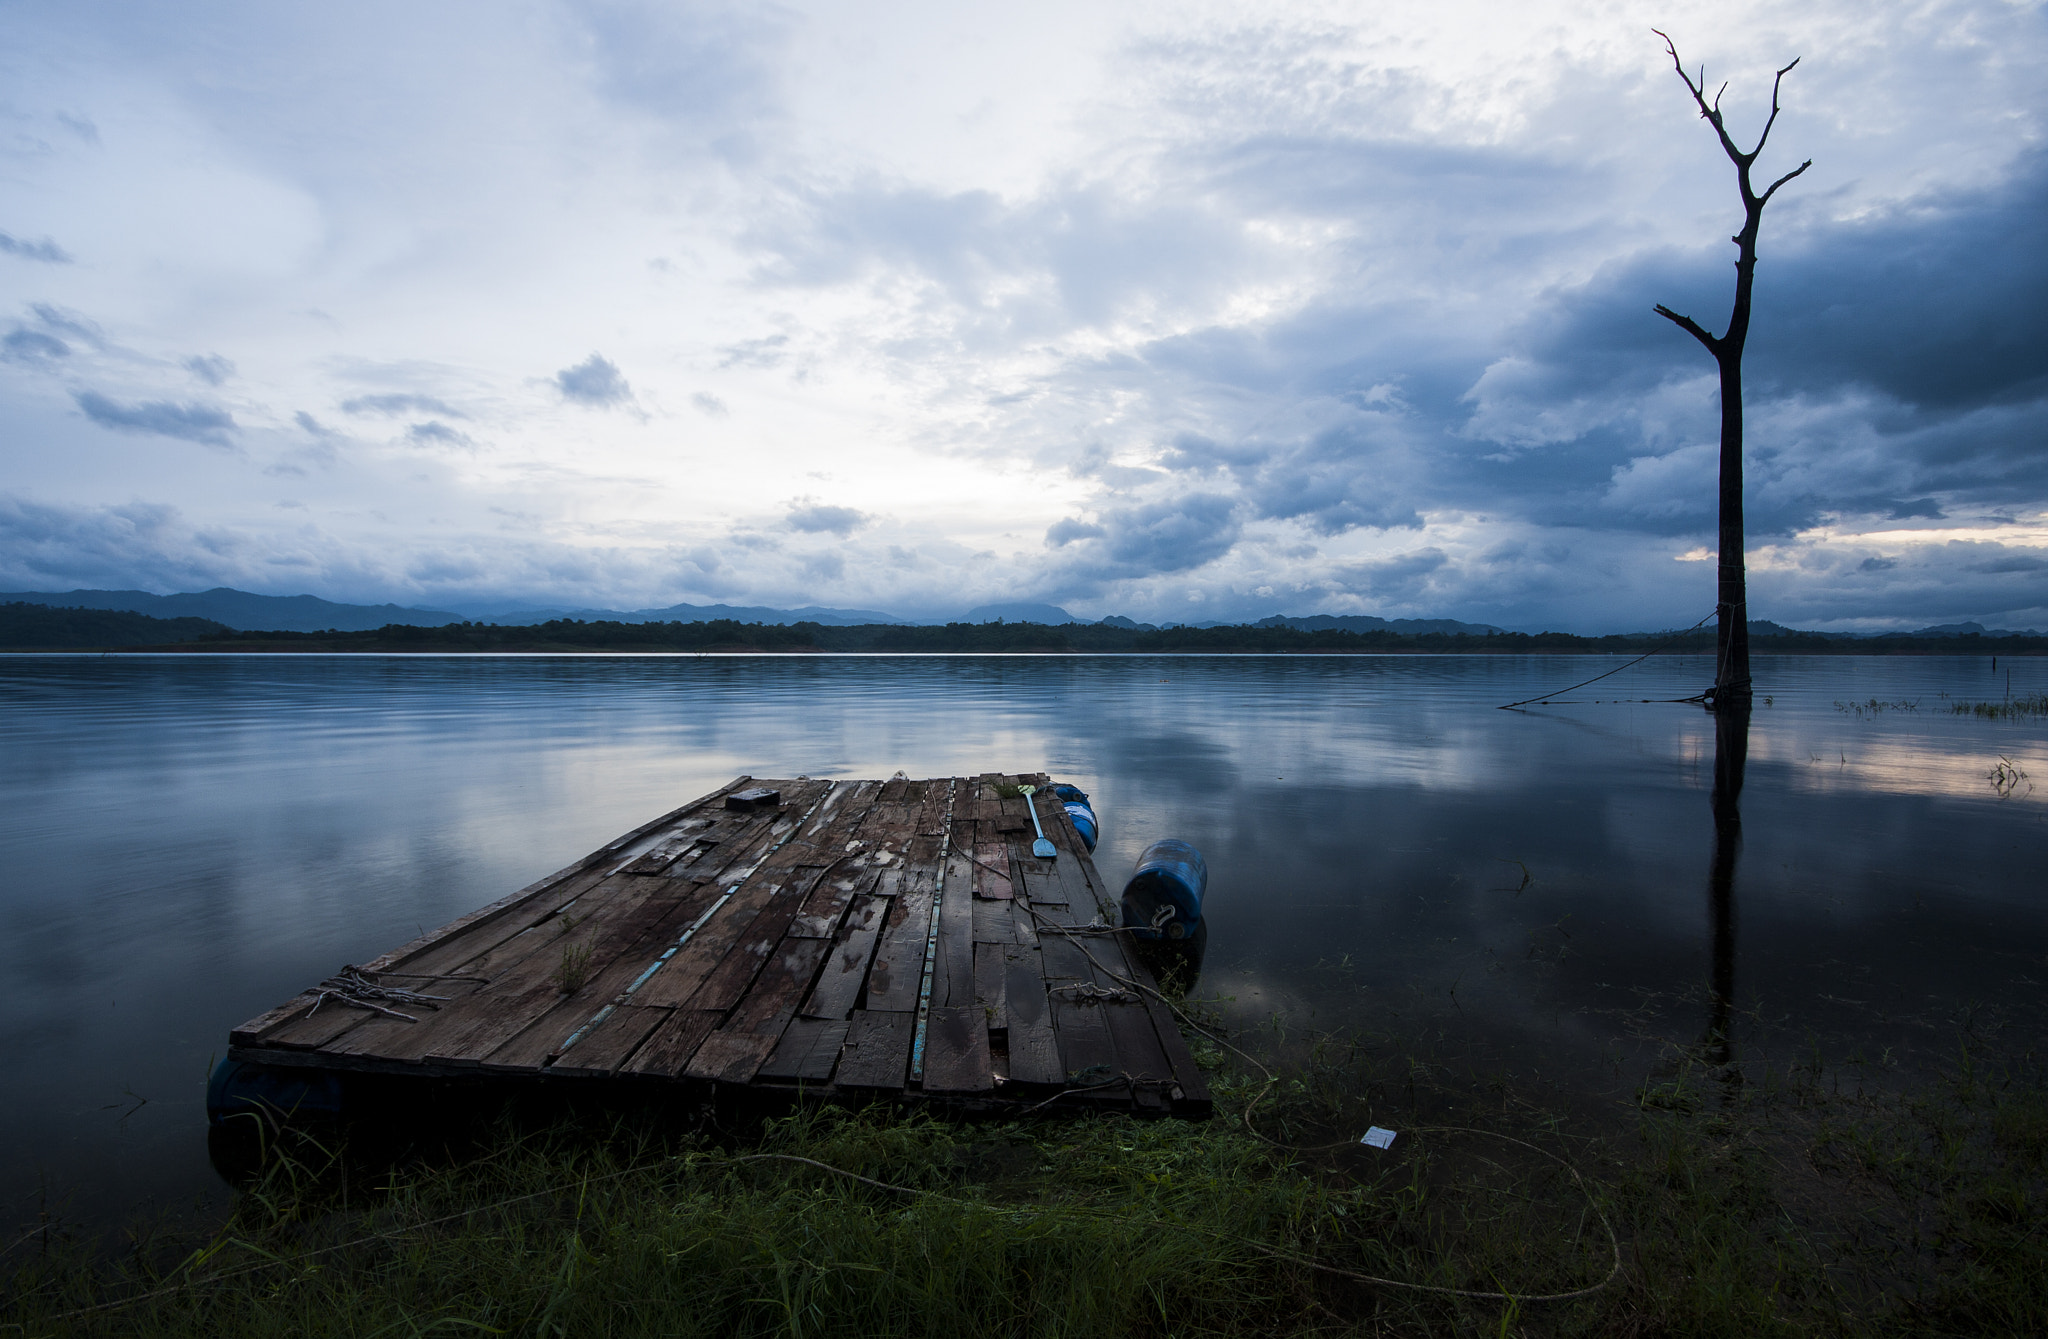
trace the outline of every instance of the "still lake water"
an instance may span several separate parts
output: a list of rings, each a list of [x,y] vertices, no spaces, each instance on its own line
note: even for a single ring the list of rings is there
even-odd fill
[[[475,908],[736,775],[865,777],[1043,770],[1090,791],[1106,827],[1097,862],[1115,887],[1150,839],[1180,835],[1204,849],[1211,870],[1208,959],[1199,986],[1242,1026],[1278,1015],[1291,1031],[1349,1026],[1547,1081],[1596,1102],[1626,1091],[1708,1025],[1714,722],[1696,706],[1613,700],[1682,696],[1712,676],[1701,658],[1657,659],[1573,696],[1583,704],[1505,713],[1492,708],[1609,668],[1615,660],[1557,657],[7,657],[0,661],[0,1028],[8,1072],[0,1126],[0,1227],[50,1208],[98,1222],[223,1194],[204,1147],[203,1081],[230,1028],[329,973]],[[1760,659],[1731,919],[1737,1052],[1811,1046],[1925,1067],[1952,1053],[1959,1027],[2048,1040],[2048,724],[1957,717],[1945,702],[2048,690],[2048,661],[1816,657]],[[2041,780],[2002,790],[1989,775],[2001,759]],[[1918,703],[1918,710],[1843,711],[1867,700]]]

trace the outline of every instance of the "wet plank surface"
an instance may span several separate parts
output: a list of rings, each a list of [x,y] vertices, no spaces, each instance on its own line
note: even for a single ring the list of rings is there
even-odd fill
[[[1038,774],[987,774],[977,777],[843,781],[743,777],[620,838],[561,871],[308,991],[232,1031],[236,1058],[344,1071],[687,1085],[943,1099],[998,1107],[1073,1104],[1154,1114],[1206,1115],[1210,1096],[1171,1015],[1125,936],[1085,928],[1118,919],[1106,886],[1065,814]],[[1057,857],[1034,857],[1033,806]]]

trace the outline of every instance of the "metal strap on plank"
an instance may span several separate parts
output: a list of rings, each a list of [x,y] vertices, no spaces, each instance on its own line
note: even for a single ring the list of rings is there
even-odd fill
[[[912,1049],[910,1078],[912,1082],[922,1082],[936,956],[945,891],[946,873],[951,856],[953,812],[957,794],[957,780],[949,778],[947,800],[942,830],[924,962],[919,994],[915,1030]]]
[[[680,934],[677,939],[625,988],[564,1042],[556,1056],[565,1053],[581,1039],[608,1018],[683,948],[690,940],[740,889],[750,877],[803,828],[839,783],[828,782],[826,788],[791,828],[738,876],[718,899]]]

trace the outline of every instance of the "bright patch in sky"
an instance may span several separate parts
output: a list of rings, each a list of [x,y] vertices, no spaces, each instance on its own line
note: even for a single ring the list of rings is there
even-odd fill
[[[1733,177],[1649,28],[1663,27],[1724,95],[1738,139],[1761,129],[1773,69],[1799,55],[1761,172],[1816,162],[1766,213],[1749,368],[1752,610],[1794,626],[2048,625],[2048,254],[2042,82],[2048,39],[2039,3],[1356,5],[717,5],[588,3],[302,6],[12,4],[0,71],[0,589],[239,587],[466,609],[513,602],[622,607],[688,602],[855,606],[926,616],[1009,599],[1162,620],[1362,612],[1594,630],[1685,625],[1710,608],[1717,394],[1707,359],[1650,308],[1661,301],[1721,328],[1732,284]]]

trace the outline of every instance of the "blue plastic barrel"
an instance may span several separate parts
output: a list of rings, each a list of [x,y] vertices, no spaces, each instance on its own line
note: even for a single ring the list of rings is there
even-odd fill
[[[1076,787],[1065,783],[1052,787],[1054,796],[1061,802],[1066,813],[1090,853],[1094,851],[1098,842],[1099,825],[1097,817],[1090,804],[1088,795]]]
[[[1206,889],[1206,863],[1199,850],[1187,843],[1172,838],[1154,842],[1141,854],[1138,864],[1122,895],[1122,916],[1125,927],[1134,927],[1136,938],[1182,940],[1195,934],[1202,922],[1202,904]]]
[[[340,1076],[326,1071],[256,1064],[225,1058],[219,1061],[208,1080],[207,1109],[210,1122],[217,1124],[234,1115],[258,1113],[280,1120],[293,1115],[338,1115],[342,1109],[342,1086]]]

